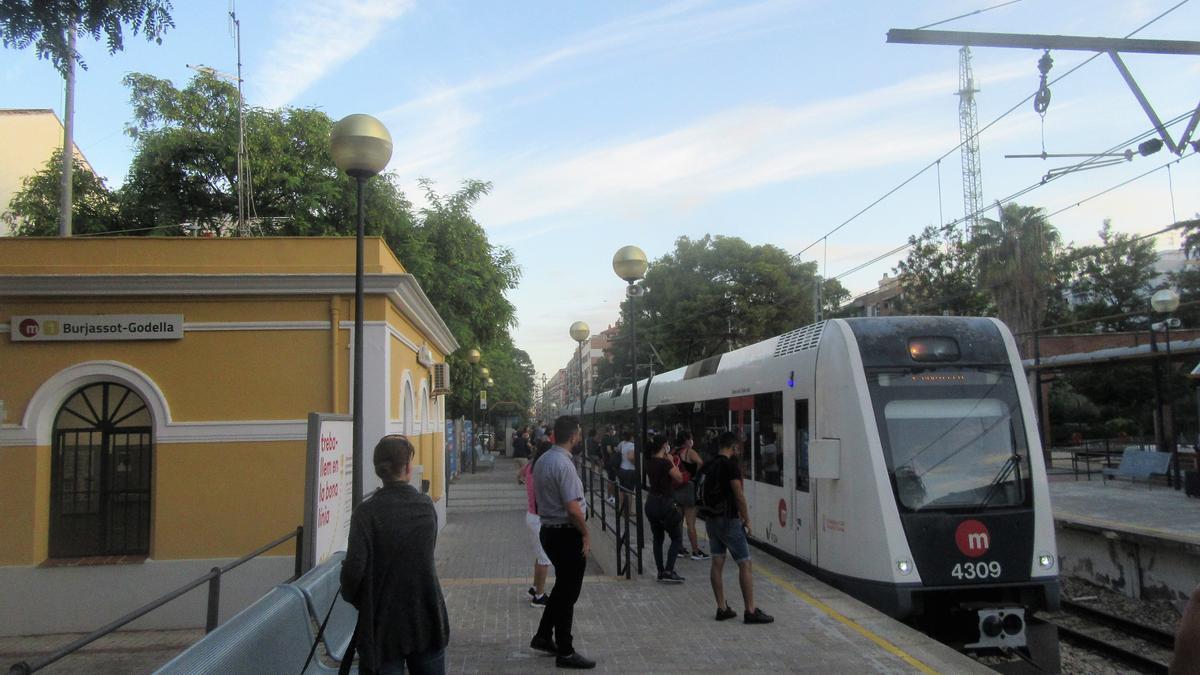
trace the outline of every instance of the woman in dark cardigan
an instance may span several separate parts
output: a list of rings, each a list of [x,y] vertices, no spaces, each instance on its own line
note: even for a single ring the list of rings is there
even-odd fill
[[[355,509],[351,521],[348,549],[341,570],[342,596],[360,611],[355,640],[362,673],[402,673],[405,669],[414,674],[445,673],[445,649],[449,639],[449,626],[444,600],[435,569],[434,557],[437,529],[437,518],[432,501],[409,484],[414,448],[403,435],[389,435],[380,440],[374,450],[375,471],[385,484]]]

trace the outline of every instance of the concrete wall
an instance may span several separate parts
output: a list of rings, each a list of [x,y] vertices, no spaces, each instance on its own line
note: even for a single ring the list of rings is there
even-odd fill
[[[1056,529],[1061,574],[1082,579],[1124,594],[1130,597],[1171,601],[1178,604],[1186,601],[1200,578],[1200,550],[1193,546],[1174,542],[1068,526],[1058,523]]]
[[[146,603],[207,573],[212,567],[228,564],[233,559],[206,559],[167,561],[148,560],[141,564],[50,568],[28,567],[0,567],[0,636],[91,631]],[[257,558],[222,576],[220,618],[222,623],[293,574],[293,559],[290,554]],[[206,618],[207,588],[206,583],[131,624],[127,629],[203,628]],[[289,543],[279,550],[288,550],[295,544]]]

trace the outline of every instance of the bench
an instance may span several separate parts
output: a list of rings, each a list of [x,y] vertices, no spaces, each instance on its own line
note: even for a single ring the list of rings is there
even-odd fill
[[[356,626],[357,618],[357,610],[340,596],[340,571],[345,552],[337,552],[323,563],[310,570],[291,584],[300,590],[303,595],[312,619],[319,627],[333,603],[333,609],[322,635],[322,640],[331,658],[337,661],[342,659]]]
[[[156,673],[169,675],[199,673],[247,674],[300,672],[316,636],[303,593],[295,586],[285,584],[278,586],[158,669]],[[318,675],[332,675],[338,668],[326,666],[316,656],[302,673]]]
[[[1106,468],[1102,471],[1105,482],[1111,478],[1128,478],[1135,482],[1139,478],[1145,478],[1149,488],[1152,475],[1166,474],[1170,468],[1171,454],[1162,452],[1141,450],[1136,447],[1127,447],[1123,452],[1119,466],[1115,468]]]
[[[476,466],[480,468],[493,468],[496,460],[496,456],[485,451],[482,445],[476,445]]]

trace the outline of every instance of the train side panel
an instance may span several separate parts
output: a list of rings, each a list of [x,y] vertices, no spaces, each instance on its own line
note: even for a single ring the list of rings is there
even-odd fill
[[[858,586],[857,590],[867,596],[894,595],[890,587],[896,584],[920,584],[919,573],[911,566],[912,557],[893,497],[869,397],[861,359],[856,341],[844,322],[835,320],[824,331],[817,360],[815,433],[813,439],[837,439],[840,444],[840,462],[838,479],[814,479],[817,508],[817,566],[840,578],[842,586]],[[908,575],[902,574],[896,566],[899,560],[910,561]]]

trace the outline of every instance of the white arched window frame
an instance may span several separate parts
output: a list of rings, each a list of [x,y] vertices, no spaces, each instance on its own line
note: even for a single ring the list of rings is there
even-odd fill
[[[411,380],[406,377],[403,390],[403,405],[402,414],[404,434],[410,436],[414,435],[414,430],[415,426],[414,421],[414,395]]]
[[[430,411],[431,403],[429,397],[429,392],[427,380],[421,379],[419,387],[419,408],[418,425],[417,434],[424,434],[430,433],[434,430],[430,416]]]

